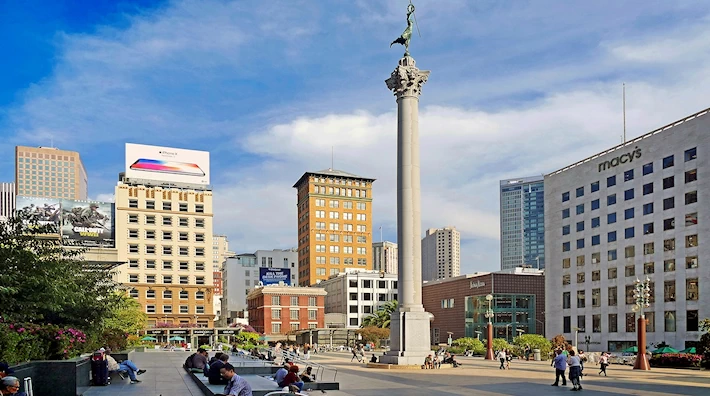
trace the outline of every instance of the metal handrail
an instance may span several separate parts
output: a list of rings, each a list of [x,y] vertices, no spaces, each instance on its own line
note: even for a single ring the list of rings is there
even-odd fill
[[[310,366],[314,368],[316,372],[316,382],[318,382],[318,379],[323,378],[323,373],[326,371],[334,371],[333,382],[336,382],[337,375],[338,369],[333,367],[328,367],[314,362],[309,360],[305,360],[296,354],[283,349],[277,352],[274,348],[268,348],[267,350],[274,355],[275,359],[279,357],[279,352],[282,358],[287,358],[293,362],[299,364],[299,365]]]

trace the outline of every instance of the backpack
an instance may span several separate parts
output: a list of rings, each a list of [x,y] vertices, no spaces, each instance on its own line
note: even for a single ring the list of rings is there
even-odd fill
[[[188,369],[194,368],[193,363],[193,357],[196,356],[197,353],[193,353],[193,354],[189,356],[186,360],[184,364],[184,367]]]

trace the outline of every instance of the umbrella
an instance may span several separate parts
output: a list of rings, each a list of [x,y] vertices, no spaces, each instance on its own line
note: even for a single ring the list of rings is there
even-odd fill
[[[679,351],[673,348],[669,347],[665,347],[654,350],[652,353],[655,354],[674,353],[678,353]]]
[[[169,341],[182,341],[185,339],[183,338],[178,336],[174,336],[170,338],[169,337]]]
[[[630,347],[622,351],[624,353],[638,353],[638,348],[635,346],[631,347]]]
[[[150,336],[146,336],[141,339],[143,341],[157,341],[157,338]]]
[[[697,353],[696,348],[697,347],[691,347],[680,351],[680,353],[696,354]]]

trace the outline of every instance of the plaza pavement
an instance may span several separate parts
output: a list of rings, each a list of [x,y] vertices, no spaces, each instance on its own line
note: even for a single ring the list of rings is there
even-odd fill
[[[340,391],[326,391],[324,395],[337,396],[464,395],[499,396],[506,395],[532,395],[536,396],[568,394],[570,387],[551,387],[554,377],[554,371],[547,362],[513,361],[509,371],[498,370],[499,362],[486,361],[481,358],[457,358],[464,366],[454,369],[430,370],[395,370],[367,369],[364,364],[350,363],[351,354],[334,352],[314,355],[312,361],[338,369],[337,380],[340,384]],[[608,369],[609,377],[597,377],[598,367],[593,365],[585,368],[586,375],[583,379],[584,394],[601,395],[639,395],[650,396],[673,395],[710,395],[710,371],[662,369],[653,369],[648,372],[633,371],[629,366],[612,365]],[[201,392],[181,367],[188,353],[180,352],[149,352],[134,354],[135,361],[139,367],[149,371],[138,378],[144,382],[132,385],[125,381],[105,387],[93,387],[84,395],[89,396],[127,395],[136,396],[199,396]],[[313,391],[311,395],[319,395],[321,391]]]

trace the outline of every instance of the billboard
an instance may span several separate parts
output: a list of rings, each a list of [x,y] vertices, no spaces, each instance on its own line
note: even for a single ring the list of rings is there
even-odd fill
[[[63,199],[61,202],[61,231],[62,239],[68,244],[90,246],[113,247],[115,243],[114,238],[113,203],[81,201]]]
[[[57,198],[41,198],[22,196],[16,196],[16,210],[28,217],[35,218],[41,225],[54,224],[58,225],[61,220],[61,200]]]
[[[128,178],[192,184],[210,185],[209,152],[184,149],[162,147],[127,143],[125,155],[126,168],[125,175]]]
[[[290,268],[260,268],[260,274],[259,278],[261,283],[264,285],[278,284],[282,282],[286,285],[291,285]]]

